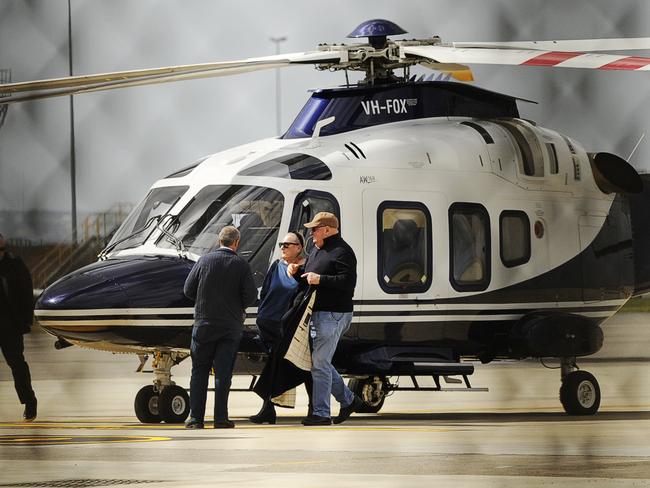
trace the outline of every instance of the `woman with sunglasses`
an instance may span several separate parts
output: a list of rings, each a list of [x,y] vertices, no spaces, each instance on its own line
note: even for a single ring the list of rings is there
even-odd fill
[[[282,331],[281,318],[289,308],[292,300],[296,293],[299,283],[287,270],[290,264],[303,265],[305,261],[303,252],[304,248],[304,238],[299,232],[289,231],[279,244],[281,251],[281,259],[275,261],[268,270],[260,294],[260,301],[256,322],[260,336],[267,347],[272,351],[282,337]],[[276,415],[273,403],[267,397],[259,413],[249,418],[253,423],[270,423],[275,424]]]

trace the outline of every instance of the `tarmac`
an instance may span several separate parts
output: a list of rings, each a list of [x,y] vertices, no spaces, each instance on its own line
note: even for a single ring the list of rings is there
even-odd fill
[[[53,338],[39,331],[26,336],[26,352],[39,402],[39,417],[34,423],[21,422],[22,406],[18,403],[8,367],[0,362],[0,486],[49,487],[121,486],[184,487],[229,486],[246,487],[509,487],[650,487],[650,315],[620,313],[605,325],[606,346],[596,356],[579,361],[579,366],[597,376],[602,392],[601,410],[593,417],[570,417],[564,414],[558,398],[560,375],[557,364],[528,361],[476,365],[472,386],[488,387],[490,392],[394,392],[378,414],[354,414],[344,425],[304,428],[299,422],[306,412],[306,395],[299,389],[296,410],[278,409],[278,425],[255,426],[246,419],[260,408],[259,398],[249,392],[232,392],[229,413],[238,426],[230,430],[185,430],[182,425],[140,424],[135,417],[132,403],[139,388],[151,382],[152,375],[134,372],[138,364],[136,356],[111,354],[73,347],[58,351],[53,348]],[[190,368],[189,359],[172,370],[176,383],[188,386]],[[251,377],[237,377],[233,386],[247,387]],[[410,386],[409,378],[400,378],[400,384]],[[213,408],[210,394],[207,412]]]

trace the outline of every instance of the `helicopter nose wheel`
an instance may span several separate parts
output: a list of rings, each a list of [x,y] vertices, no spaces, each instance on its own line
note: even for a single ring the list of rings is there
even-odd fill
[[[159,395],[154,389],[154,385],[147,385],[140,389],[137,394],[134,403],[134,408],[137,418],[143,423],[161,423],[161,418],[159,412]]]
[[[562,359],[562,384],[560,390],[560,400],[566,413],[570,415],[592,415],[596,413],[600,405],[601,397],[600,387],[595,377],[590,372],[579,370],[570,370],[576,367],[574,360],[570,360]]]
[[[152,363],[154,376],[153,385],[147,385],[140,389],[135,398],[134,407],[137,418],[144,423],[159,423],[163,421],[167,423],[183,423],[189,415],[190,409],[189,396],[184,388],[176,385],[171,379],[171,367],[183,360],[188,356],[170,352],[156,352]],[[141,358],[141,363],[138,371],[142,370],[147,358]]]
[[[167,423],[183,423],[189,415],[190,409],[190,405],[189,396],[185,389],[175,385],[167,387],[161,392],[158,403],[160,418]]]

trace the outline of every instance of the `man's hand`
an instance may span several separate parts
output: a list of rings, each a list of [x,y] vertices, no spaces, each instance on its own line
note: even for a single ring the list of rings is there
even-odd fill
[[[301,274],[301,278],[306,278],[308,284],[313,285],[318,285],[320,282],[320,275],[313,272],[309,272],[302,275]]]

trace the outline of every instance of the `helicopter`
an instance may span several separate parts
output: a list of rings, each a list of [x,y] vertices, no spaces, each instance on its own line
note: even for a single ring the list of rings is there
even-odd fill
[[[560,360],[560,402],[569,415],[595,415],[602,396],[596,377],[577,367],[577,359],[598,352],[604,343],[602,324],[632,297],[650,291],[650,193],[647,176],[640,175],[625,159],[606,152],[589,152],[576,140],[521,117],[518,104],[530,101],[463,83],[472,80],[471,64],[649,71],[650,58],[600,52],[650,49],[650,38],[499,42],[443,42],[438,36],[424,39],[388,39],[407,32],[389,20],[373,19],[360,24],[348,37],[368,39],[366,43],[320,44],[317,50],[232,61],[126,71],[0,85],[0,103],[7,104],[114,89],[304,65],[347,74],[344,86],[315,90],[284,134],[212,154],[155,182],[94,263],[69,274],[42,291],[34,313],[40,326],[56,338],[57,349],[73,345],[104,351],[138,354],[141,372],[150,356],[155,380],[138,392],[133,407],[141,422],[183,422],[190,412],[187,391],[172,381],[171,368],[188,357],[194,306],[183,294],[183,284],[196,259],[214,248],[219,230],[234,224],[242,234],[239,254],[249,261],[258,287],[277,252],[277,238],[290,229],[300,229],[320,211],[332,212],[340,219],[341,233],[360,258],[352,325],[339,344],[333,363],[364,402],[363,412],[378,412],[391,390],[451,390],[443,382],[482,392],[468,381],[476,363],[532,358]],[[247,316],[235,374],[258,374],[267,355],[256,334],[254,306]],[[445,79],[416,79],[409,70],[418,64],[445,74]],[[411,377],[412,388],[392,382],[392,377]],[[419,386],[417,377],[433,377],[434,387]],[[349,83],[348,71],[362,72],[363,80]]]

